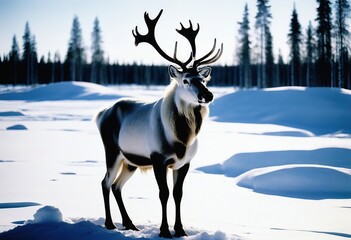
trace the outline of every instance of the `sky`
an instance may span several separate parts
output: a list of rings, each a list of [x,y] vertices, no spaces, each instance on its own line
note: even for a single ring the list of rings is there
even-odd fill
[[[8,54],[11,48],[12,40],[14,34],[22,50],[22,38],[27,20],[31,31],[36,37],[38,57],[47,56],[50,51],[52,57],[55,52],[59,52],[63,61],[67,51],[73,19],[75,15],[78,17],[83,35],[83,41],[87,51],[87,56],[90,57],[91,35],[94,19],[98,17],[102,33],[104,54],[112,62],[124,63],[167,64],[166,60],[162,59],[150,45],[142,44],[135,48],[132,30],[137,26],[141,34],[145,34],[147,30],[143,16],[145,11],[149,12],[151,18],[156,17],[160,9],[165,9],[156,27],[156,37],[159,44],[168,55],[173,55],[174,43],[178,41],[178,55],[180,59],[187,59],[190,52],[190,47],[186,39],[177,33],[174,29],[179,29],[181,21],[187,28],[190,20],[195,24],[200,23],[200,31],[196,39],[198,58],[207,53],[212,47],[215,37],[218,45],[223,42],[224,48],[223,54],[218,64],[233,64],[237,44],[238,22],[242,20],[245,2],[248,4],[250,14],[251,34],[251,41],[255,41],[254,18],[257,12],[256,0],[174,0],[170,1],[158,0],[58,0],[0,0],[0,55]],[[304,33],[309,21],[315,26],[317,4],[315,0],[270,0],[272,18],[271,30],[273,37],[274,56],[277,56],[280,48],[285,62],[288,58],[289,53],[287,38],[294,2],[296,7],[300,23]]]

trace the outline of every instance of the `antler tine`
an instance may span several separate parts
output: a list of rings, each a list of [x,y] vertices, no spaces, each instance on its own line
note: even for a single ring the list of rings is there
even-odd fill
[[[218,49],[217,53],[211,58],[205,61],[199,62],[197,65],[197,67],[203,65],[209,64],[214,62],[218,60],[221,56],[223,52],[223,44],[222,42],[220,49]],[[195,64],[194,66],[196,66]]]
[[[199,59],[195,60],[193,66],[197,66],[198,65],[204,60],[210,56],[215,50],[216,46],[216,39],[215,37],[213,46],[212,48],[209,53],[208,53],[204,56]]]
[[[144,14],[144,19],[148,29],[148,33],[144,35],[142,35],[138,32],[138,28],[136,25],[135,30],[136,33],[135,34],[133,29],[132,33],[135,38],[135,45],[137,46],[139,43],[144,42],[150,43],[152,46],[156,41],[154,36],[155,34],[155,27],[163,11],[163,9],[161,9],[159,13],[155,19],[152,19],[150,18],[148,13],[146,11]]]
[[[196,50],[195,39],[200,29],[200,27],[198,23],[197,25],[197,29],[195,30],[194,31],[192,23],[189,19],[189,28],[185,28],[182,23],[180,23],[181,27],[181,29],[180,30],[176,29],[176,31],[187,39],[188,39],[189,42],[191,46],[192,50],[192,58],[195,58],[196,54]],[[188,60],[190,63],[191,59],[190,58],[190,61]]]
[[[184,66],[186,66],[192,61],[193,57],[193,55],[191,51],[189,58],[188,59],[184,64]]]
[[[142,35],[138,32],[138,28],[136,25],[135,30],[135,34],[133,29],[132,32],[132,33],[135,39],[135,46],[138,46],[139,43],[143,41],[141,40],[140,39],[144,36]]]
[[[144,17],[146,24],[148,27],[148,29],[153,31],[154,33],[155,27],[159,19],[163,12],[163,9],[161,9],[158,15],[157,15],[155,19],[152,19],[150,18],[148,13],[146,12],[144,13]]]
[[[177,58],[176,54],[177,56],[177,40],[175,43],[174,53],[173,58],[177,61],[178,61]]]
[[[192,53],[190,53],[190,55],[187,61],[185,62],[181,65],[182,69],[186,69],[186,67],[192,60]],[[179,61],[180,62],[177,58],[177,40],[175,43],[174,53],[173,57],[175,61]]]

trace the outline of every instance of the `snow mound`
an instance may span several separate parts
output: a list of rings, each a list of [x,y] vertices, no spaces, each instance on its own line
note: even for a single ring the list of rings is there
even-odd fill
[[[40,223],[34,224],[26,224],[22,226],[19,226],[11,230],[6,232],[0,233],[0,239],[12,240],[23,239],[48,240],[46,239],[55,240],[63,240],[61,239],[70,240],[80,239],[89,240],[93,240],[102,239],[106,240],[127,239],[122,236],[124,235],[114,232],[110,232],[104,229],[103,227],[94,225],[93,223],[87,221],[83,221],[78,223],[72,224],[65,222]]]
[[[248,188],[258,193],[306,199],[344,199],[351,198],[351,171],[345,169],[331,168],[323,166],[313,165],[289,165],[281,167],[275,167],[256,169],[248,172],[239,177],[238,180],[237,185],[243,187]]]
[[[197,169],[206,173],[215,174],[221,174],[230,177],[236,178],[238,186],[252,189],[253,191],[266,194],[311,199],[322,199],[351,198],[351,150],[342,148],[323,148],[314,150],[296,150],[265,152],[241,153],[233,156],[221,164],[212,165],[201,167]]]
[[[81,219],[73,220],[69,223],[62,220],[62,215],[59,209],[51,206],[45,206],[37,211],[34,215],[34,220],[27,220],[23,226],[19,226],[6,232],[0,233],[0,239],[14,240],[21,239],[29,239],[44,240],[48,239],[53,240],[59,240],[63,239],[68,240],[74,240],[79,239],[90,240],[105,239],[103,240],[130,239],[161,239],[158,237],[159,231],[159,226],[155,225],[138,225],[140,231],[122,231],[116,230],[110,231],[101,226],[104,219],[92,220]],[[237,235],[229,235],[220,231],[210,233],[193,229],[187,230],[189,236],[184,239],[195,240],[222,240],[229,239],[236,240],[240,239]]]
[[[29,220],[26,222],[27,224],[40,223],[59,223],[63,221],[62,218],[62,214],[59,209],[56,208],[52,206],[45,206],[41,208],[34,214],[34,218],[33,220]]]
[[[37,101],[47,101],[70,100],[101,100],[116,99],[121,97],[112,90],[106,87],[97,84],[85,82],[60,82],[46,85],[42,85],[31,89],[23,89],[16,92],[0,93],[0,100],[14,100]]]
[[[20,116],[24,116],[26,115],[21,112],[17,111],[7,111],[5,112],[0,112],[0,117],[13,117]]]
[[[15,124],[17,125],[10,126],[5,129],[7,130],[27,130],[29,129],[25,126],[21,124]]]
[[[333,133],[351,133],[351,91],[342,89],[324,88],[283,87],[278,88],[253,90],[241,90],[224,96],[214,101],[211,107],[211,116],[214,120],[222,122],[256,123],[275,124],[308,130],[318,135]]]
[[[257,152],[241,153],[234,155],[223,163],[201,167],[197,169],[206,173],[215,174],[221,174],[230,177],[238,177],[238,176],[254,169],[276,166],[300,164],[309,164],[345,168],[351,168],[351,149],[337,148],[320,148],[322,149],[308,150],[296,150]]]

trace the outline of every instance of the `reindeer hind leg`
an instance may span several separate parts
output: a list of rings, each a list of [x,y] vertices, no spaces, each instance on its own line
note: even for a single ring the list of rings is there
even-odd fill
[[[105,214],[105,227],[108,229],[115,229],[116,227],[113,222],[112,220],[110,206],[110,193],[111,187],[114,182],[116,178],[121,165],[121,160],[119,156],[119,151],[114,148],[110,149],[105,147],[106,158],[107,166],[107,170],[104,178],[101,183],[104,200]]]
[[[121,170],[117,178],[112,187],[112,190],[115,197],[120,210],[121,215],[122,219],[122,224],[125,228],[127,230],[133,230],[137,231],[140,229],[137,229],[131,220],[126,210],[122,197],[121,191],[124,185],[130,178],[134,173],[137,168],[128,164],[124,162],[123,161]]]
[[[118,106],[116,103],[113,107],[104,110],[97,115],[96,120],[104,146],[105,151],[106,165],[107,171],[104,178],[102,182],[102,188],[104,200],[105,214],[106,215],[105,222],[105,227],[108,229],[112,229],[116,228],[112,220],[110,209],[110,192],[112,185],[116,182],[118,172],[120,172],[121,165],[124,157],[118,145],[118,139],[119,135],[120,123],[117,118]]]

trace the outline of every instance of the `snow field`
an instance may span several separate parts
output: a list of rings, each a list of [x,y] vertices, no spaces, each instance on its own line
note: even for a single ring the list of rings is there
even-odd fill
[[[190,236],[185,239],[345,239],[351,237],[350,221],[351,217],[350,184],[351,172],[351,144],[350,91],[327,89],[282,88],[275,89],[236,91],[218,88],[213,90],[217,98],[211,106],[210,119],[205,122],[199,137],[199,150],[191,165],[191,169],[185,181],[182,208],[183,225]],[[111,104],[120,96],[135,96],[152,100],[162,96],[163,88],[157,87],[146,88],[135,86],[112,87],[108,88],[86,83],[60,83],[36,88],[0,89],[0,233],[0,239],[17,239],[24,235],[28,239],[131,239],[138,238],[157,239],[161,212],[157,186],[152,171],[145,173],[137,172],[126,185],[123,192],[127,210],[140,232],[124,231],[107,231],[102,227],[104,214],[100,183],[105,171],[103,147],[95,125],[90,119],[98,110]],[[119,213],[115,201],[111,199],[113,219],[121,230]],[[169,221],[171,228],[174,221],[174,204],[170,197],[169,206]],[[169,184],[171,189],[172,177],[169,173]]]

